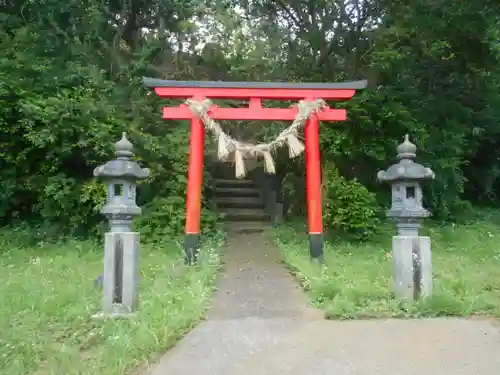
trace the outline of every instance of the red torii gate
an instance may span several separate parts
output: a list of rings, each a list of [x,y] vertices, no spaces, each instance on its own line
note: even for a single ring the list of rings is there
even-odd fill
[[[264,108],[261,100],[349,100],[355,95],[356,91],[366,88],[367,81],[358,81],[338,83],[286,83],[252,82],[194,81],[180,81],[143,78],[144,86],[153,88],[159,96],[167,98],[191,98],[195,100],[202,100],[206,98],[250,100],[248,108],[221,108],[215,105],[210,108],[209,116],[215,120],[264,120],[271,121],[284,120],[293,121],[297,113],[297,108]],[[163,118],[175,120],[191,120],[190,156],[188,173],[187,212],[185,228],[185,260],[190,264],[196,262],[200,241],[200,216],[203,179],[204,149],[205,128],[203,122],[193,114],[185,103],[177,107],[163,107]],[[323,231],[321,185],[321,172],[319,143],[319,121],[345,121],[347,117],[346,110],[327,108],[312,115],[306,124],[305,132],[306,181],[310,250],[312,259],[323,260]]]

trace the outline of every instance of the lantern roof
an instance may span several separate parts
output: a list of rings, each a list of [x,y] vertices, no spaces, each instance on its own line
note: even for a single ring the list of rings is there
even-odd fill
[[[416,180],[435,179],[435,174],[431,169],[415,162],[417,148],[416,145],[410,142],[408,134],[406,134],[403,142],[397,148],[397,156],[399,162],[390,166],[387,170],[378,172],[377,177],[379,181],[392,182],[403,180]]]
[[[133,144],[126,138],[126,133],[122,133],[122,137],[119,141],[115,143],[115,151],[116,159],[109,161],[103,165],[95,168],[93,173],[95,177],[102,179],[122,178],[126,179],[135,180],[146,179],[149,175],[149,169],[145,168],[141,168],[139,164],[133,159]]]

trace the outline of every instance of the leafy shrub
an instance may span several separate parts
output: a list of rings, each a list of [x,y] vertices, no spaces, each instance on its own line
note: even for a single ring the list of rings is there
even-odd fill
[[[20,31],[18,33],[1,35],[0,44],[6,56],[0,61],[0,167],[2,174],[0,181],[0,225],[11,225],[16,221],[28,220],[32,226],[43,228],[42,233],[49,233],[92,235],[100,234],[107,226],[106,220],[99,212],[106,198],[105,185],[91,177],[93,169],[113,158],[113,146],[124,130],[134,146],[135,155],[141,166],[151,168],[151,177],[139,186],[138,203],[144,210],[144,216],[137,218],[139,227],[143,227],[151,238],[153,229],[158,230],[157,236],[182,232],[182,222],[185,215],[185,194],[187,183],[186,175],[189,156],[189,126],[179,122],[170,122],[167,127],[161,116],[160,99],[142,89],[137,75],[132,68],[123,77],[112,79],[97,65],[72,57],[73,52],[79,54],[78,49],[68,51],[69,57],[59,60],[52,41],[48,41],[42,34]],[[38,46],[38,50],[30,49],[22,56],[15,52],[18,44]]]
[[[339,174],[338,169],[329,169],[324,175],[323,187],[324,211],[323,216],[326,229],[342,231],[357,238],[361,239],[373,234],[379,221],[378,216],[380,209],[377,203],[375,194],[368,191],[365,186],[356,180],[347,180]]]
[[[183,233],[186,217],[186,202],[185,197],[175,196],[168,197],[161,197],[155,198],[143,207],[143,214],[135,219],[135,229],[140,231],[143,239],[147,242],[158,242],[163,240],[167,237],[176,237]],[[205,207],[202,207],[201,218],[201,227],[202,233],[208,233],[214,230],[218,219],[217,215],[212,212]]]

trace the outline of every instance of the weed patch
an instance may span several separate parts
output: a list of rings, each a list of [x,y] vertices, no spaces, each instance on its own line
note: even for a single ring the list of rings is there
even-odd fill
[[[185,267],[182,261],[182,249],[175,243],[163,243],[141,246],[141,281],[140,304],[138,313],[134,318],[115,320],[96,320],[91,317],[101,309],[102,289],[94,286],[94,280],[102,271],[103,246],[89,241],[67,240],[63,242],[51,243],[26,244],[4,231],[0,235],[0,338],[0,373],[15,375],[28,373],[33,374],[91,374],[122,375],[144,364],[158,353],[162,353],[175,343],[201,319],[211,299],[219,263],[217,248],[221,245],[216,241],[204,245],[201,266]]]
[[[327,318],[336,319],[402,317],[464,316],[488,314],[500,317],[500,246],[498,240],[500,225],[496,221],[484,219],[465,225],[433,226],[424,230],[425,234],[430,236],[432,241],[434,285],[434,293],[432,297],[418,302],[395,300],[393,292],[393,267],[391,253],[391,239],[394,232],[394,227],[371,241],[363,243],[354,243],[335,238],[325,244],[325,265],[319,266],[310,262],[309,249],[305,235],[297,235],[305,232],[304,227],[288,226],[273,230],[272,236],[284,253],[286,264],[298,278],[303,287],[307,290],[316,306],[323,309]]]

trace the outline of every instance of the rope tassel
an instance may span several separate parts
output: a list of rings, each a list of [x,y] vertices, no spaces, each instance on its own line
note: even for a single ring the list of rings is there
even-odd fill
[[[270,174],[274,174],[276,173],[274,161],[270,152],[271,151],[263,151],[264,164],[264,168],[265,172]]]
[[[226,140],[226,136],[224,133],[220,133],[219,137],[218,138],[218,158],[223,161],[226,160],[229,155],[229,151]]]
[[[237,149],[235,152],[235,175],[237,179],[241,179],[245,177],[246,173],[244,161],[242,152],[241,151]]]
[[[289,157],[292,159],[296,157],[302,153],[304,151],[305,147],[295,134],[291,133],[286,136],[289,152]]]
[[[271,152],[282,146],[286,143],[289,149],[289,158],[294,158],[301,154],[305,149],[304,144],[299,140],[297,135],[304,127],[312,114],[328,107],[323,99],[311,100],[301,100],[297,105],[298,112],[293,122],[288,128],[284,130],[271,142],[262,144],[254,145],[238,141],[226,133],[219,124],[210,117],[209,113],[213,104],[208,98],[201,101],[193,99],[187,99],[186,104],[194,115],[202,121],[206,129],[216,138],[217,144],[217,155],[219,160],[224,161],[228,161],[232,159],[234,153],[235,170],[236,178],[240,179],[246,177],[245,158],[254,158],[262,154],[264,161],[264,167],[266,172],[270,174],[276,174],[276,168]]]

